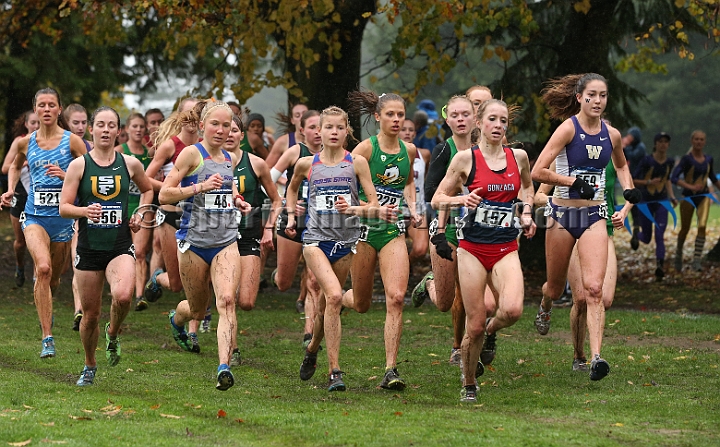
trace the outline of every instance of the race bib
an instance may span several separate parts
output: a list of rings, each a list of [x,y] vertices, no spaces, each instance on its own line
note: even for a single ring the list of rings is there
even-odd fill
[[[234,210],[234,207],[231,190],[215,190],[205,194],[205,210],[209,212],[224,212]]]
[[[134,182],[130,181],[129,183],[129,187],[128,194],[134,196],[140,196],[141,194],[141,190],[140,192],[139,188]]]
[[[300,194],[300,198],[306,200],[307,202],[309,195],[309,186],[308,181],[304,180],[301,187]]]
[[[185,240],[183,239],[181,240],[177,240],[177,246],[180,253],[184,253],[189,249],[191,244]]]
[[[485,202],[481,202],[476,209],[475,223],[485,227],[491,227],[508,228],[513,226],[513,209],[510,204],[504,205],[493,205]]]
[[[59,207],[59,200],[62,187],[36,187],[34,193],[34,205],[44,207]]]
[[[380,206],[397,205],[399,206],[402,200],[403,196],[403,191],[399,191],[395,189],[376,185],[376,190],[378,201]]]
[[[602,169],[583,167],[575,167],[570,172],[570,176],[581,179],[590,185],[596,190],[600,189],[600,184],[602,177],[603,171]]]
[[[351,194],[349,186],[327,186],[325,187],[318,187],[316,195],[316,208],[317,212],[322,214],[333,213],[338,213],[334,206],[336,201],[342,196],[348,204],[351,205]]]
[[[100,202],[102,213],[98,222],[94,222],[89,219],[87,221],[88,228],[117,228],[121,226],[123,218],[123,208],[121,202]]]

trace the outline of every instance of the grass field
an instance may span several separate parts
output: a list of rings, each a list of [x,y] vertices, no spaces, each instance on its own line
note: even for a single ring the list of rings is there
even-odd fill
[[[447,363],[451,339],[450,317],[427,304],[418,309],[406,308],[398,369],[409,385],[405,392],[389,392],[378,388],[383,372],[383,305],[374,303],[367,315],[346,311],[343,318],[342,366],[349,391],[331,394],[325,390],[327,361],[324,351],[320,353],[317,374],[306,383],[298,379],[301,357],[302,319],[294,310],[295,294],[261,293],[255,311],[239,313],[239,342],[244,362],[234,370],[236,385],[225,393],[214,390],[217,353],[215,333],[200,334],[201,355],[183,352],[173,342],[166,316],[182,295],[168,293],[146,312],[131,312],[122,328],[123,359],[117,367],[106,367],[103,352],[98,352],[98,374],[95,386],[80,390],[75,384],[84,360],[78,333],[71,331],[72,299],[67,277],[55,301],[55,334],[58,358],[40,360],[40,334],[29,282],[18,290],[9,273],[0,278],[0,329],[5,337],[0,345],[0,445],[48,445],[109,446],[139,445],[248,446],[408,446],[463,445],[536,446],[574,445],[579,446],[649,445],[656,446],[720,445],[720,396],[720,316],[692,312],[682,303],[700,293],[715,308],[717,282],[695,289],[680,280],[668,285],[621,279],[617,306],[608,312],[603,354],[613,367],[608,378],[592,383],[586,374],[571,371],[572,352],[567,309],[555,310],[550,335],[539,337],[532,325],[537,299],[530,295],[522,320],[499,336],[497,359],[481,378],[477,406],[459,403],[460,369]],[[663,311],[637,311],[649,301],[648,309],[672,309]],[[109,297],[100,323],[108,320]],[[7,239],[7,227],[0,232]]]

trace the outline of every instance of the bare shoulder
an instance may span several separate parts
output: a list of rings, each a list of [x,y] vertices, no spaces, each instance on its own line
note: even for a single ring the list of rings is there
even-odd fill
[[[353,153],[361,156],[367,159],[369,159],[372,153],[372,144],[370,139],[365,139],[354,148]]]

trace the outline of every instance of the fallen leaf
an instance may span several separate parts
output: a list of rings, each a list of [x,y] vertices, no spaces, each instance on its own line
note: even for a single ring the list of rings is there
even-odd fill
[[[142,362],[145,364],[155,364],[159,363],[159,360],[155,359],[156,360],[152,360],[147,362]]]
[[[377,379],[377,376],[372,376],[367,379],[368,381],[372,381]]]
[[[395,412],[394,415],[397,416],[402,416],[403,414],[404,413],[397,411],[399,412]]]
[[[425,315],[427,314],[423,312],[419,312],[418,315]]]
[[[612,425],[618,427],[622,427],[625,425],[622,423],[618,423],[620,422],[614,424]]]
[[[633,361],[635,360],[633,356],[628,356],[628,360]]]
[[[156,409],[160,408],[161,404],[155,404],[150,407],[151,410],[158,410]]]
[[[626,382],[630,385],[634,385],[632,381],[628,381]]]
[[[68,415],[71,419],[76,420],[92,420],[92,418],[85,416],[78,416]]]
[[[114,410],[108,411],[103,413],[104,415],[109,416],[114,416],[120,413],[121,411],[120,409],[116,409]]]
[[[35,408],[27,405],[23,405],[24,408],[29,409],[33,409]]]
[[[235,419],[236,422],[240,423],[244,423],[245,421],[242,419]]]
[[[273,399],[278,399],[282,397],[279,395],[274,395],[270,397]]]
[[[228,415],[227,414],[224,410],[220,409],[217,413],[217,418],[224,418]]]
[[[46,438],[41,441],[41,442],[45,443],[58,444],[67,444],[67,441],[61,440],[51,440]]]
[[[116,406],[114,405],[110,405],[100,409],[100,411],[108,411],[121,409],[123,407],[120,405]]]
[[[127,371],[125,372],[133,372],[135,371],[131,368],[129,368],[125,370]]]
[[[428,355],[432,357],[438,357],[438,355],[434,353],[429,353]]]
[[[523,359],[518,359],[517,362],[517,364],[521,364],[525,363],[525,360]]]
[[[442,363],[439,361],[435,361],[431,362],[431,365],[439,365]]]
[[[55,425],[55,423],[54,422],[50,422],[48,423],[40,423],[40,425],[51,427]]]
[[[681,356],[674,358],[674,360],[683,360],[687,359],[687,356]]]
[[[167,414],[160,413],[160,416],[163,417],[173,419],[180,419],[183,417],[175,415]]]
[[[358,338],[369,339],[370,337],[371,336],[361,335],[359,336],[358,337]]]
[[[485,369],[489,370],[491,372],[495,372],[495,368],[491,365],[487,365],[486,367],[485,365]]]
[[[25,441],[20,442],[16,442],[14,443],[12,442],[8,442],[8,445],[21,447],[29,445],[32,441],[32,438],[29,439]]]
[[[501,425],[500,427],[495,427],[494,429],[497,431],[504,431],[504,429]]]
[[[93,413],[93,411],[91,410],[85,409],[81,410],[86,413]]]

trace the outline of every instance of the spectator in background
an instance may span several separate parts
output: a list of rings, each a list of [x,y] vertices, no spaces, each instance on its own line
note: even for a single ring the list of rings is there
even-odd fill
[[[440,128],[436,123],[438,116],[434,102],[428,99],[420,101],[417,110],[413,116],[413,121],[415,125],[416,132],[416,136],[414,140],[415,147],[426,149],[432,151],[436,145],[444,141],[440,135]]]
[[[634,173],[640,162],[646,155],[646,147],[642,140],[642,133],[638,127],[632,126],[622,140],[623,151],[627,160],[631,174]],[[640,213],[637,207],[632,207],[630,211],[633,223],[633,238],[637,238],[637,235],[640,229]]]

